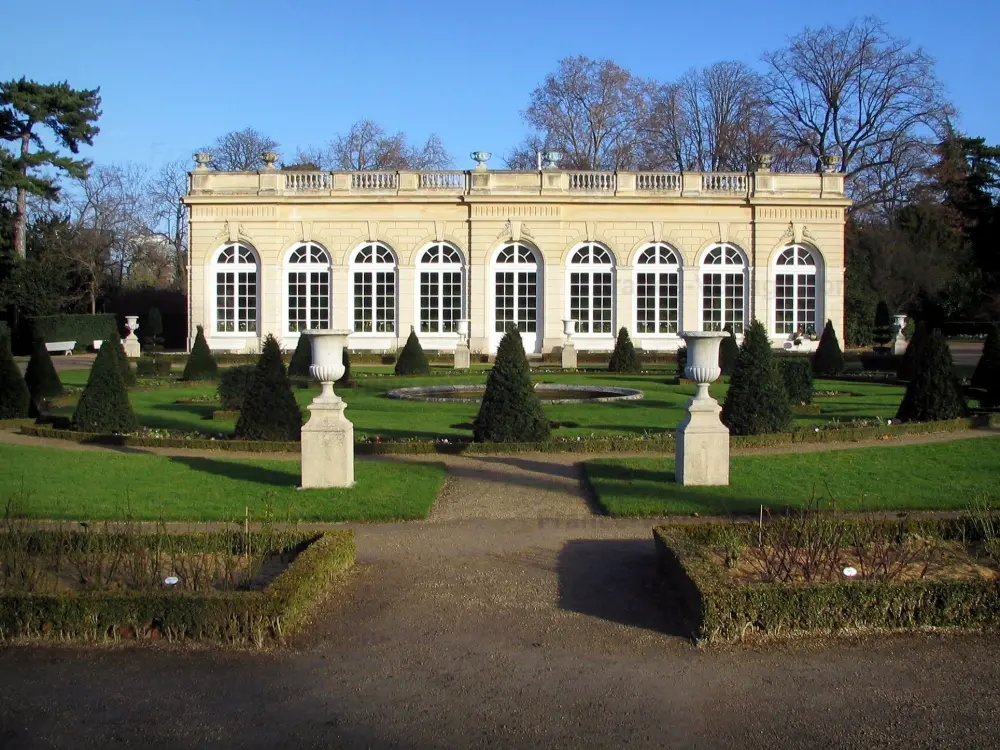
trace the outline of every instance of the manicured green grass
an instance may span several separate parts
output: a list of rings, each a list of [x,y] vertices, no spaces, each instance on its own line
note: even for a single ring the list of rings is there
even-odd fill
[[[18,495],[18,516],[85,520],[121,519],[126,509],[138,520],[197,521],[242,521],[246,507],[252,518],[260,518],[268,504],[278,519],[310,521],[375,521],[425,519],[446,477],[443,466],[431,463],[355,462],[356,482],[353,488],[299,491],[299,461],[238,460],[221,457],[174,457],[137,453],[69,450],[0,445],[0,503]]]
[[[672,371],[663,375],[613,375],[602,371],[591,374],[535,374],[534,379],[545,383],[613,385],[638,388],[645,392],[644,400],[544,407],[549,420],[576,425],[558,428],[553,434],[561,437],[625,435],[639,435],[673,430],[682,418],[685,403],[695,393],[694,385],[671,385]],[[472,422],[479,408],[474,404],[425,403],[390,399],[385,395],[390,389],[408,386],[485,383],[486,372],[427,378],[359,377],[357,388],[337,390],[348,404],[347,416],[355,425],[355,437],[407,438],[426,439],[471,437],[471,430],[462,426]],[[152,428],[227,434],[235,428],[234,422],[211,420],[212,411],[218,407],[210,403],[176,404],[176,400],[215,395],[214,383],[162,389],[153,391],[133,390],[130,397],[142,425]],[[903,387],[879,384],[820,381],[816,383],[817,390],[834,390],[850,394],[818,400],[823,413],[795,418],[796,426],[810,426],[860,417],[893,418],[904,393]],[[86,370],[60,373],[64,384],[82,386],[86,381]],[[309,404],[319,387],[296,388],[296,399],[303,405]],[[724,400],[727,384],[716,383],[711,390],[714,397]],[[358,371],[387,371],[391,368],[367,367]],[[60,411],[67,416],[73,412],[70,405]]]
[[[1000,438],[992,437],[933,444],[782,455],[738,456],[731,459],[731,485],[724,487],[684,487],[675,483],[673,458],[639,458],[586,461],[586,473],[602,508],[612,516],[656,516],[697,513],[701,514],[758,513],[761,504],[773,511],[803,507],[814,497],[833,500],[841,510],[875,509],[888,510],[965,510],[980,500],[1000,501],[996,480],[1000,473]]]

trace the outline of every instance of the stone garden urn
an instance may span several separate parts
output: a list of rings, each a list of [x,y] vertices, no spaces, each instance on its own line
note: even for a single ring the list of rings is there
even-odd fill
[[[333,385],[344,373],[343,354],[348,342],[349,330],[312,330],[303,334],[309,336],[312,357],[311,376],[321,384],[321,393],[309,404],[310,418],[301,430],[301,474],[302,488],[350,487],[354,481],[353,424],[343,415],[347,404],[333,392]]]
[[[139,329],[138,320],[138,316],[133,315],[131,316],[126,316],[126,326],[129,332],[123,342],[123,347],[128,358],[137,358],[141,356],[141,346],[135,332]]]
[[[576,333],[576,320],[572,319],[563,319],[564,334],[568,342],[572,336]]]
[[[687,346],[687,361],[684,375],[697,384],[696,395],[686,404],[687,414],[676,429],[676,482],[685,485],[729,485],[729,431],[720,420],[721,406],[709,394],[709,385],[720,377],[719,352],[722,340],[730,335],[727,331],[695,331],[680,333]]]
[[[903,354],[906,350],[908,343],[903,332],[907,322],[907,316],[904,314],[897,314],[893,316],[894,318],[894,324],[896,331],[894,339],[892,343],[893,349],[893,354]]]
[[[576,327],[577,321],[573,319],[563,319],[565,342],[562,351],[562,369],[577,369],[578,362],[574,344],[572,342],[572,337],[576,332]]]
[[[454,369],[463,370],[469,369],[471,365],[471,357],[469,333],[469,319],[459,319],[457,322],[457,331],[459,340],[455,350],[454,359]]]
[[[469,319],[459,319],[457,322],[457,331],[460,341],[464,342],[468,341],[469,335]]]

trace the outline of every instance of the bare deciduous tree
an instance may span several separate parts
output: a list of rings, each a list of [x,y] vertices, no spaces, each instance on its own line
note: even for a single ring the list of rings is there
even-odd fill
[[[155,176],[149,181],[148,194],[151,216],[159,230],[167,239],[173,248],[173,260],[175,268],[175,276],[182,290],[187,290],[187,209],[179,200],[187,193],[187,162],[183,160],[174,160],[162,166]]]
[[[369,120],[363,120],[353,124],[346,134],[339,134],[324,148],[314,148],[298,151],[297,160],[301,163],[312,164],[326,170],[377,171],[447,169],[452,166],[452,161],[439,137],[433,133],[422,146],[411,144],[404,133],[387,134],[381,126]]]
[[[883,23],[870,17],[841,28],[808,29],[791,39],[787,47],[763,56],[768,67],[766,96],[778,122],[779,135],[785,142],[810,154],[815,161],[830,156],[839,160],[839,170],[845,174],[856,209],[864,210],[894,202],[906,195],[915,177],[913,160],[927,151],[928,144],[939,141],[941,130],[952,112],[934,72],[934,62],[924,51],[888,34]]]
[[[229,132],[217,138],[213,144],[202,149],[212,154],[212,168],[221,171],[254,171],[264,168],[264,163],[262,157],[263,153],[276,151],[279,144],[275,140],[250,127],[241,130]]]
[[[538,163],[538,153],[546,151],[547,149],[542,137],[537,134],[530,134],[519,144],[504,155],[503,160],[507,169],[518,171],[531,171],[537,169]]]

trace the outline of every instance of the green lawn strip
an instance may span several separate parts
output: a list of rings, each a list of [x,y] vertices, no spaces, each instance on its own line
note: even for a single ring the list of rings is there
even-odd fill
[[[439,464],[395,464],[391,462],[356,462],[356,486],[347,489],[297,490],[300,474],[298,461],[238,460],[221,457],[172,457],[146,454],[67,450],[0,445],[0,499],[18,497],[18,515],[26,517],[89,520],[121,519],[127,507],[136,520],[197,521],[240,521],[248,507],[252,518],[260,518],[268,505],[279,519],[310,521],[381,521],[425,519],[445,479],[445,469]]]
[[[675,483],[673,458],[600,459],[585,462],[586,473],[600,505],[609,515],[632,517],[698,514],[758,513],[761,504],[773,511],[803,507],[814,496],[835,500],[839,510],[965,510],[984,497],[1000,502],[996,479],[1000,474],[1000,438],[992,437],[935,444],[865,448],[840,451],[762,456],[736,456],[731,459],[731,485],[723,487],[685,487]]]

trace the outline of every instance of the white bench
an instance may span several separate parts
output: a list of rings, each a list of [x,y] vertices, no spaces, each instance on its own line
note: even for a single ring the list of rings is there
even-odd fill
[[[46,342],[45,346],[48,352],[53,353],[57,353],[61,352],[67,355],[71,355],[76,343],[75,341],[62,341],[60,342]]]

